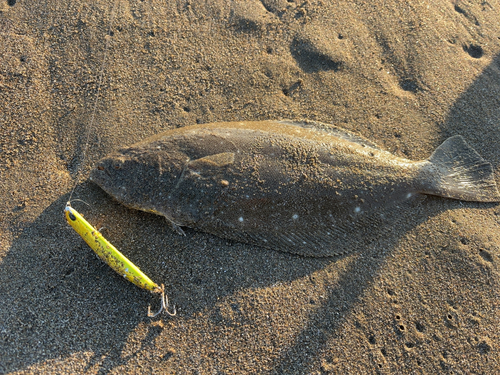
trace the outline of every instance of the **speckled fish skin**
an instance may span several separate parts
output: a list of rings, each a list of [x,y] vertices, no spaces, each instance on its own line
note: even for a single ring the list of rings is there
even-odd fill
[[[336,127],[315,122],[259,121],[204,124],[170,130],[123,149],[101,160],[91,174],[91,179],[118,201],[129,207],[162,215],[182,234],[182,225],[222,237],[307,256],[332,256],[348,252],[345,239],[355,236],[359,229],[395,205],[420,194],[429,194],[470,201],[495,202],[500,200],[493,176],[492,167],[464,142],[462,137],[456,136],[445,141],[428,160],[412,161],[394,156],[360,136]]]

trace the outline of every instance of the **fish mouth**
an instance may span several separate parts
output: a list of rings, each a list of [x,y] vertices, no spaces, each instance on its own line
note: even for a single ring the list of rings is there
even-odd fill
[[[101,163],[100,163],[96,165],[96,166],[91,172],[89,178],[89,180],[98,185],[102,187],[111,177],[110,173],[107,170]]]

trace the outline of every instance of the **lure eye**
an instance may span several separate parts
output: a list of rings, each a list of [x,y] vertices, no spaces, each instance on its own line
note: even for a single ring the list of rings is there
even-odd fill
[[[76,220],[76,216],[70,211],[69,211],[68,215],[71,220],[74,221]]]

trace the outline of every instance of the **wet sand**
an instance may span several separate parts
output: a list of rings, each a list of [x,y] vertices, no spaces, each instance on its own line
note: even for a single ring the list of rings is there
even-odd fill
[[[37,373],[294,374],[411,374],[460,373],[494,374],[500,367],[500,207],[496,204],[469,203],[433,197],[401,207],[389,235],[345,257],[314,259],[258,248],[187,229],[185,238],[172,231],[161,217],[128,209],[117,203],[87,179],[94,163],[109,152],[170,128],[219,121],[282,119],[309,119],[333,124],[360,134],[398,156],[416,160],[427,158],[444,139],[460,133],[492,165],[500,184],[500,2],[444,1],[408,3],[396,1],[200,1],[30,2],[8,0],[0,4],[0,373],[33,374]],[[163,283],[179,314],[148,319],[147,306],[158,307],[158,299],[118,276],[103,263],[64,221],[63,209],[75,184],[73,196],[75,208],[155,281]]]

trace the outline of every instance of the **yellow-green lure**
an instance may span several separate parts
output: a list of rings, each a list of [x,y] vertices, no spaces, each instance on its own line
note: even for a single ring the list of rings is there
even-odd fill
[[[119,274],[123,276],[136,285],[144,289],[146,289],[154,293],[161,293],[161,308],[156,314],[152,314],[148,307],[148,317],[155,317],[164,310],[170,315],[176,315],[175,308],[173,313],[168,311],[168,299],[164,292],[164,284],[160,286],[154,282],[127,258],[121,253],[108,241],[103,237],[101,233],[97,230],[80,215],[68,202],[65,208],[65,216],[67,221],[73,228],[95,252],[100,258]]]

